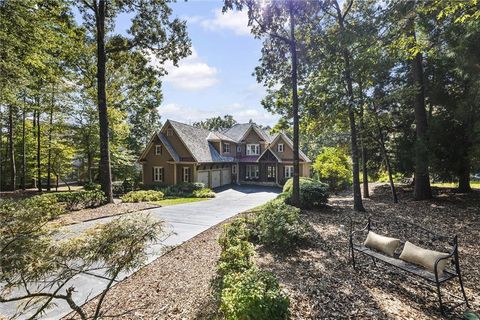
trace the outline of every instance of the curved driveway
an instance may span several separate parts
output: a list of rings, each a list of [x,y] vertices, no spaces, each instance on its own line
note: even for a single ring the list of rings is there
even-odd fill
[[[233,186],[233,187],[216,190],[217,194],[216,198],[206,201],[196,202],[152,209],[144,213],[156,218],[165,221],[167,231],[169,231],[169,236],[160,243],[151,245],[148,250],[148,263],[156,259],[166,252],[167,247],[177,246],[215,225],[239,213],[256,207],[276,197],[281,189],[256,186]],[[99,294],[105,287],[109,279],[101,269],[88,274],[81,274],[65,287],[74,286],[77,291],[74,296],[76,302],[82,304]],[[105,223],[118,218],[117,216],[105,218],[68,226],[62,233],[62,237],[67,237],[85,230],[99,223]],[[57,306],[46,313],[42,319],[58,319],[67,314],[71,311],[67,304],[59,300]],[[14,314],[16,306],[13,302],[6,304],[0,304],[0,315],[10,316]],[[119,282],[132,274],[132,272],[119,275]]]

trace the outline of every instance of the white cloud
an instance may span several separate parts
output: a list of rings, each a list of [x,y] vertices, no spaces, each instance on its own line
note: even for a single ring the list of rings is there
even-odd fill
[[[214,12],[214,17],[211,19],[204,19],[200,21],[200,24],[204,29],[213,31],[222,30],[228,30],[233,32],[238,35],[250,35],[250,28],[248,25],[248,17],[246,11],[229,11],[222,13],[221,9],[215,9]]]
[[[199,90],[214,86],[219,81],[217,76],[218,72],[217,68],[210,66],[200,58],[194,47],[192,47],[192,54],[179,62],[178,66],[174,66],[172,62],[167,62],[164,67],[168,74],[163,79],[164,82],[169,83],[175,88],[184,90],[193,91]],[[155,66],[159,66],[159,63],[152,54],[151,56],[151,64]]]
[[[246,123],[251,119],[258,124],[274,126],[273,125],[277,122],[279,117],[268,112],[261,107],[249,107],[245,105],[237,103],[216,108],[216,110],[222,110],[220,111],[207,111],[200,108],[199,109],[192,107],[183,106],[175,103],[168,103],[163,105],[159,108],[159,112],[163,120],[170,119],[189,124],[198,121],[204,120],[211,117],[222,116],[226,114],[232,115],[234,119],[240,123]]]

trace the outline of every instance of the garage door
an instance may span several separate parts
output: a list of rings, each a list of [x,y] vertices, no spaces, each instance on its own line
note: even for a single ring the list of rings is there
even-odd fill
[[[222,185],[224,185],[231,184],[231,169],[229,168],[225,169],[222,169]]]
[[[219,170],[212,170],[211,173],[211,187],[214,188],[219,187],[221,184],[221,178],[220,180],[221,175],[221,171]]]
[[[209,185],[209,178],[208,180],[209,172],[207,171],[198,171],[197,176],[197,181],[205,184],[206,187],[210,186]]]

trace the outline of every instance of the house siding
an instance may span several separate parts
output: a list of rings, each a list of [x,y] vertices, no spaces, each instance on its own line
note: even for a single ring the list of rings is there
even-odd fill
[[[173,169],[174,165],[167,162],[172,161],[172,157],[168,152],[165,147],[156,136],[152,143],[148,152],[145,157],[145,161],[143,164],[143,183],[148,185],[158,183],[153,181],[153,167],[164,167],[164,179],[163,183],[168,184],[173,184],[174,182]],[[162,155],[155,155],[155,145],[162,145]]]

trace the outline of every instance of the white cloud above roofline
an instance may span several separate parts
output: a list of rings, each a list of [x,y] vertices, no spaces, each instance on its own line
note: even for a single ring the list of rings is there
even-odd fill
[[[165,63],[164,67],[167,73],[162,80],[177,89],[189,91],[196,91],[205,89],[214,86],[219,82],[218,76],[219,70],[215,67],[211,66],[201,58],[195,48],[192,45],[192,54],[179,62],[178,66],[174,66],[172,62],[169,61]],[[150,55],[150,63],[156,67],[161,67],[159,61],[152,55]]]
[[[279,119],[279,115],[274,115],[265,110],[260,107],[256,108],[242,104],[236,103],[216,108],[216,110],[222,110],[220,111],[210,111],[199,108],[187,106],[174,103],[167,103],[160,106],[159,113],[163,121],[170,119],[189,124],[209,118],[228,114],[232,115],[235,120],[240,123],[247,123],[251,119],[257,124],[274,126]]]
[[[213,10],[214,17],[210,18],[198,19],[198,16],[188,22],[193,23],[199,23],[202,28],[209,31],[214,31],[225,30],[230,31],[239,36],[251,35],[251,29],[248,25],[248,17],[246,11],[228,11],[224,13],[220,8]]]

